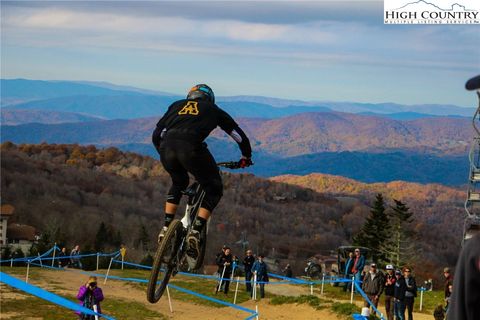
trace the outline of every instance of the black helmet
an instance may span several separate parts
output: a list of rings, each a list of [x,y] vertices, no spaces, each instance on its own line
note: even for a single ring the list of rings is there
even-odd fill
[[[187,99],[198,99],[210,101],[210,102],[215,103],[215,97],[213,91],[208,85],[204,84],[198,84],[191,88],[187,96]]]

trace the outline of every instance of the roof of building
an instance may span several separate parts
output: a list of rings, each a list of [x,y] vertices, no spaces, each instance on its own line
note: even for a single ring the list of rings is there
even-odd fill
[[[12,216],[15,210],[15,209],[12,205],[6,204],[2,204],[0,208],[0,215],[3,216]]]
[[[23,240],[34,241],[35,239],[36,229],[32,226],[20,224],[12,224],[8,225],[7,230],[7,236],[8,240]]]

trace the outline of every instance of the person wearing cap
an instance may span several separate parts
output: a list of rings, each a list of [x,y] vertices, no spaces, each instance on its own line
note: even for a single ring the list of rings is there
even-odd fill
[[[403,269],[405,282],[406,286],[405,301],[405,306],[407,310],[408,314],[408,320],[413,320],[413,312],[414,300],[416,296],[417,298],[417,287],[415,279],[412,275],[412,270],[408,267],[404,267]]]
[[[393,320],[394,316],[394,293],[396,278],[394,274],[394,269],[393,265],[390,264],[386,266],[385,285],[384,284],[385,290],[384,288],[385,296],[385,306],[387,317],[388,320]]]
[[[375,263],[372,263],[370,266],[369,272],[366,274],[363,280],[362,287],[363,290],[366,294],[369,299],[373,304],[377,308],[380,296],[383,292],[384,288],[384,278],[382,272],[378,271]],[[364,305],[365,307],[369,307],[369,303],[365,300]]]
[[[355,251],[355,255],[353,264],[352,273],[355,278],[355,280],[359,285],[362,278],[362,274],[365,264],[365,258],[361,253],[360,249],[356,247]]]
[[[91,275],[86,283],[86,284],[81,286],[77,295],[77,299],[79,300],[79,304],[86,308],[93,310],[96,308],[96,313],[101,313],[100,302],[104,300],[102,289],[97,286],[97,277]],[[84,320],[91,320],[95,319],[95,316],[85,314],[78,312],[76,312],[80,319]]]
[[[445,303],[451,294],[449,288],[449,286],[453,285],[453,276],[451,273],[451,272],[450,268],[446,267],[445,267],[443,271],[444,279],[445,277],[444,286],[444,295]]]
[[[269,282],[268,273],[268,269],[266,264],[263,259],[264,259],[264,255],[258,255],[258,259],[255,262],[252,267],[252,273],[256,276],[256,280],[259,284],[260,288],[260,297],[263,298],[265,297],[265,293],[264,289],[265,283]]]
[[[396,281],[394,287],[394,312],[396,320],[405,320],[405,297],[406,289],[407,289],[404,277],[403,278],[402,273],[400,270],[396,270],[395,273]]]
[[[253,256],[252,249],[251,251],[250,249],[246,251],[246,255],[243,261],[245,274],[246,286],[246,291],[251,293],[252,289],[251,281],[252,279],[252,267],[255,261],[255,257]]]

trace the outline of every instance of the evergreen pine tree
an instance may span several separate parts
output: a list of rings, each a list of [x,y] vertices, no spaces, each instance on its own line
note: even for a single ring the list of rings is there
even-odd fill
[[[375,202],[371,208],[370,215],[366,220],[361,230],[353,239],[355,245],[366,247],[370,249],[371,251],[373,261],[377,263],[383,263],[385,260],[385,255],[381,249],[383,244],[389,236],[389,230],[388,217],[386,213],[385,202],[383,197],[380,193],[376,195]]]
[[[104,222],[102,221],[97,232],[94,243],[94,249],[98,252],[102,252],[105,246],[109,241],[109,232]]]
[[[140,226],[140,228],[138,234],[137,239],[135,242],[135,244],[138,249],[139,246],[142,250],[146,251],[147,249],[148,251],[149,241],[150,243],[149,236],[145,227],[142,223]]]
[[[415,234],[411,227],[411,223],[413,222],[413,214],[407,206],[402,202],[394,199],[395,205],[389,213],[390,228],[391,232],[389,237],[382,246],[382,252],[384,253],[387,262],[393,264],[398,267],[408,264],[412,261],[416,253],[414,240]]]

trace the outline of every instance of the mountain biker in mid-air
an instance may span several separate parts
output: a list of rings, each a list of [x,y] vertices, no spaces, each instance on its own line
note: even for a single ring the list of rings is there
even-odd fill
[[[223,194],[223,186],[218,167],[205,142],[203,142],[214,129],[218,126],[229,135],[238,143],[242,156],[238,163],[239,167],[244,168],[252,165],[251,156],[251,146],[248,138],[232,117],[216,105],[214,94],[211,88],[204,84],[198,84],[191,89],[186,98],[172,103],[165,114],[158,122],[152,136],[153,143],[160,155],[162,164],[171,177],[172,185],[168,193],[165,208],[165,225],[162,229],[159,236],[159,243],[163,237],[174,217],[182,195],[182,191],[186,189],[189,183],[188,173],[192,174],[206,192],[201,205],[197,217],[193,223],[193,228],[187,238],[188,246],[187,254],[195,260],[200,254],[200,232],[204,229],[213,210],[219,202]]]

